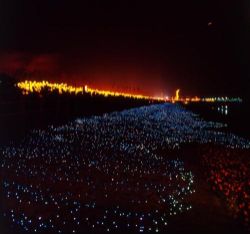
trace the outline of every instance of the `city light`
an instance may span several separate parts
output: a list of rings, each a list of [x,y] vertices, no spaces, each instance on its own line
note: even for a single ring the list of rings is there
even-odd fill
[[[168,96],[164,97],[156,96],[150,96],[139,94],[133,94],[124,92],[120,92],[107,90],[103,90],[92,88],[87,85],[77,87],[69,85],[65,83],[53,83],[46,81],[29,81],[25,80],[27,81],[22,81],[17,83],[17,87],[22,90],[23,95],[27,95],[30,93],[40,93],[46,90],[50,92],[56,91],[60,94],[66,93],[73,94],[78,95],[76,94],[81,94],[100,95],[106,97],[121,97],[138,99],[151,100],[170,102],[174,103],[177,102],[187,104],[191,102],[206,102],[210,103],[217,102],[242,102],[242,99],[238,97],[237,98],[219,97],[205,97],[201,98],[197,96],[193,97],[182,97],[180,94],[180,89],[177,89],[174,96],[170,98]]]
[[[127,98],[142,99],[164,101],[165,99],[161,97],[149,96],[138,94],[133,94],[122,92],[111,91],[105,90],[93,89],[86,85],[83,87],[76,87],[69,85],[65,83],[51,83],[47,81],[29,81],[25,80],[27,81],[19,82],[17,83],[17,87],[21,89],[23,94],[26,95],[30,93],[35,93],[33,92],[40,93],[46,89],[51,92],[56,91],[60,94],[65,93],[76,94],[74,95],[80,94],[87,93],[91,95],[101,95],[106,97],[111,96],[119,97],[117,96],[119,96]]]

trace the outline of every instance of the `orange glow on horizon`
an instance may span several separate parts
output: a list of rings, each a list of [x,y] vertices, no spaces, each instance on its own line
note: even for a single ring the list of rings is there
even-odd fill
[[[17,87],[21,89],[23,94],[27,94],[37,92],[35,93],[40,93],[42,90],[47,89],[51,92],[56,91],[60,92],[59,93],[59,94],[66,93],[75,94],[80,94],[87,93],[91,95],[101,95],[106,97],[109,96],[113,96],[117,97],[120,96],[128,98],[143,99],[165,101],[165,99],[161,97],[149,96],[139,94],[135,94],[120,92],[104,90],[94,89],[86,85],[83,87],[76,87],[69,85],[65,83],[51,83],[47,81],[29,81],[25,80],[27,81],[19,82],[17,83]]]
[[[180,89],[177,89],[174,96],[170,98],[168,96],[164,97],[150,96],[139,94],[134,94],[107,90],[103,90],[91,88],[87,85],[76,87],[69,85],[65,83],[51,83],[47,81],[29,81],[25,81],[19,82],[15,85],[22,90],[22,94],[27,95],[30,93],[40,93],[46,90],[50,92],[56,91],[60,94],[66,93],[73,94],[78,95],[76,94],[81,94],[100,95],[106,97],[110,96],[115,97],[121,97],[138,99],[153,100],[159,101],[170,102],[174,103],[177,102],[187,104],[191,102],[242,102],[241,98],[216,97],[209,97],[201,98],[196,96],[194,97],[180,97]]]

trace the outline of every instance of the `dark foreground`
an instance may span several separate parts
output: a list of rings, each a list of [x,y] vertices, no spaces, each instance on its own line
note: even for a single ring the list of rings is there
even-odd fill
[[[221,130],[223,124],[204,121],[192,113],[178,106],[169,104],[159,104],[108,114],[98,117],[81,118],[60,126],[51,126],[44,130],[34,130],[20,143],[4,147],[1,153],[1,207],[2,233],[32,233],[36,232],[47,233],[100,233],[104,232],[135,233],[139,232],[182,233],[244,233],[248,230],[250,212],[249,141]]]

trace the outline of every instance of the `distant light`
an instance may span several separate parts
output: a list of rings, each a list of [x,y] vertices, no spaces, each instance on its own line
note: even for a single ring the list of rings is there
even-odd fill
[[[88,86],[86,84],[84,87],[85,92],[88,92]]]
[[[51,92],[56,91],[60,94],[66,93],[75,94],[83,94],[83,92],[88,93],[91,95],[101,95],[106,97],[111,96],[117,97],[120,96],[128,98],[152,100],[164,101],[163,97],[148,96],[140,94],[135,94],[120,92],[104,90],[95,89],[91,88],[86,85],[83,87],[74,87],[65,83],[51,83],[47,81],[29,81],[25,80],[27,81],[19,82],[17,83],[17,87],[21,89],[22,90],[24,95],[35,92],[40,93],[42,92],[44,88],[46,88]]]
[[[180,89],[177,89],[176,92],[175,97],[175,101],[179,101],[179,97]]]

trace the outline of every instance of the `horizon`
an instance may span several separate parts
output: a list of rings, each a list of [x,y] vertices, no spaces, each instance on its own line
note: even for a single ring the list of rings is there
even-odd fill
[[[47,80],[54,82],[66,82],[75,85],[88,84],[101,89],[132,90],[138,90],[145,94],[158,96],[162,94],[166,97],[180,87],[187,96],[242,96],[249,99],[248,81],[250,72],[248,64],[249,58],[249,33],[247,29],[250,22],[247,16],[246,10],[248,5],[244,3],[236,3],[232,1],[206,1],[201,4],[192,2],[178,4],[165,2],[154,4],[147,3],[117,2],[102,3],[98,1],[87,1],[83,3],[69,3],[65,1],[49,1],[37,2],[32,4],[28,1],[22,4],[15,0],[14,4],[5,2],[0,9],[1,22],[5,26],[0,28],[2,37],[0,47],[0,72],[6,72],[22,79]]]

